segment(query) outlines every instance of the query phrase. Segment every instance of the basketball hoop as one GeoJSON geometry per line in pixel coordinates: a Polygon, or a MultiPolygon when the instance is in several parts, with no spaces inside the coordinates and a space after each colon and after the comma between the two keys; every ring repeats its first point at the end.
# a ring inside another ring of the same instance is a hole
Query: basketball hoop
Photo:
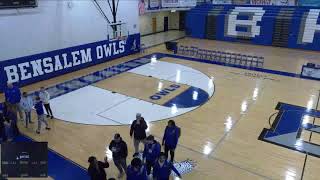
{"type": "Polygon", "coordinates": [[[108,36],[110,39],[111,40],[126,40],[128,35],[129,35],[129,32],[127,28],[127,24],[123,22],[119,22],[117,23],[111,23],[107,26],[108,36]]]}

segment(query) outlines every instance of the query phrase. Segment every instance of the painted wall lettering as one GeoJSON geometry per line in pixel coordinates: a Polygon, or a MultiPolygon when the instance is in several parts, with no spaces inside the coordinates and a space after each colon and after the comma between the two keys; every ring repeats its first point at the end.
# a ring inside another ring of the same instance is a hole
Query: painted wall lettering
{"type": "Polygon", "coordinates": [[[77,70],[123,56],[128,55],[132,53],[139,52],[139,46],[133,46],[135,41],[140,45],[140,34],[128,35],[128,39],[124,40],[102,41],[69,48],[59,50],[20,58],[2,61],[0,65],[0,91],[1,93],[8,82],[13,83],[17,83],[19,86],[29,84],[31,83],[77,70]]]}

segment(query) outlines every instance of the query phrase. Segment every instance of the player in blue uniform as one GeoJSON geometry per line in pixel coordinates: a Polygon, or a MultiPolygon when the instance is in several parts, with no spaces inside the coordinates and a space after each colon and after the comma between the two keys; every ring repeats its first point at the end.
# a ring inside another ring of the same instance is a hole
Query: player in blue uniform
{"type": "Polygon", "coordinates": [[[171,158],[171,162],[175,161],[174,160],[174,155],[177,144],[181,134],[181,130],[180,128],[176,126],[175,122],[173,120],[169,120],[168,123],[168,124],[165,130],[162,142],[162,145],[164,145],[165,153],[166,157],[168,157],[168,152],[170,151],[171,158]]]}
{"type": "Polygon", "coordinates": [[[151,174],[151,170],[155,163],[158,159],[161,151],[161,145],[156,141],[152,135],[149,135],[146,140],[145,149],[144,147],[143,157],[145,161],[147,170],[147,174],[149,175],[151,174]]]}
{"type": "Polygon", "coordinates": [[[38,125],[36,133],[39,134],[40,134],[41,126],[42,121],[44,124],[45,122],[46,127],[46,130],[50,130],[50,129],[46,120],[45,121],[44,113],[43,104],[41,100],[40,101],[40,97],[36,97],[36,102],[34,107],[36,110],[36,111],[38,118],[38,125]]]}
{"type": "Polygon", "coordinates": [[[181,178],[181,176],[179,172],[177,170],[173,165],[172,162],[168,161],[165,153],[163,152],[161,152],[158,160],[155,164],[153,170],[153,179],[156,180],[169,180],[170,175],[172,170],[181,178]]]}
{"type": "Polygon", "coordinates": [[[147,172],[145,167],[142,163],[141,159],[137,158],[135,158],[131,161],[131,165],[128,166],[127,171],[127,180],[148,180],[147,172]]]}

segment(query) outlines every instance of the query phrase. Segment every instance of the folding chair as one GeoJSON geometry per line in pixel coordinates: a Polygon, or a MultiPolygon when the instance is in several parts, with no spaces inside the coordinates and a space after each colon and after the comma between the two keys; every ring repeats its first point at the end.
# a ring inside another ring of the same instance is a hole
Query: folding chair
{"type": "Polygon", "coordinates": [[[205,58],[206,60],[210,60],[210,55],[211,57],[210,53],[210,50],[205,49],[205,58]]]}
{"type": "Polygon", "coordinates": [[[141,44],[140,47],[140,53],[145,53],[145,48],[146,50],[145,44],[141,44]]]}
{"type": "Polygon", "coordinates": [[[179,54],[183,55],[184,53],[184,46],[182,45],[180,45],[178,49],[178,54],[179,54]]]}
{"type": "Polygon", "coordinates": [[[263,67],[264,63],[264,57],[259,57],[258,60],[258,67],[263,67]]]}
{"type": "Polygon", "coordinates": [[[228,64],[231,64],[231,54],[228,52],[224,53],[226,54],[226,58],[225,62],[228,64]]]}
{"type": "Polygon", "coordinates": [[[226,63],[226,53],[225,52],[221,52],[220,62],[226,63]]]}
{"type": "Polygon", "coordinates": [[[219,51],[216,51],[216,56],[215,60],[218,62],[222,61],[221,60],[221,54],[223,54],[219,51]]]}
{"type": "Polygon", "coordinates": [[[205,50],[203,49],[199,49],[198,51],[198,55],[200,59],[204,59],[205,55],[205,50]]]}
{"type": "Polygon", "coordinates": [[[248,55],[247,58],[247,65],[250,67],[255,67],[255,65],[253,63],[253,57],[250,55],[248,55]]]}
{"type": "Polygon", "coordinates": [[[245,55],[241,55],[241,61],[240,65],[245,66],[247,66],[247,56],[245,55]]]}
{"type": "Polygon", "coordinates": [[[230,53],[230,64],[235,64],[236,60],[236,54],[234,53],[230,53]]]}
{"type": "Polygon", "coordinates": [[[190,56],[193,56],[193,58],[196,54],[198,50],[198,47],[191,46],[190,49],[190,56]]]}

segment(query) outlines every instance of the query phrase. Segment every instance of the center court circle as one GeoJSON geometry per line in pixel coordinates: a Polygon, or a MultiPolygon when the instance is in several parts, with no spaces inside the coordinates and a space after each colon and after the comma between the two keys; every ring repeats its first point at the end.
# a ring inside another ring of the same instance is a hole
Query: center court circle
{"type": "MultiPolygon", "coordinates": [[[[95,86],[94,84],[89,85],[59,96],[51,100],[51,104],[53,108],[56,118],[65,121],[75,123],[93,125],[129,125],[135,118],[136,113],[141,113],[144,118],[149,122],[157,121],[175,117],[193,110],[205,103],[213,96],[215,87],[213,80],[203,73],[197,70],[184,65],[161,61],[148,61],[148,62],[132,69],[126,72],[146,78],[151,77],[159,81],[158,86],[151,88],[152,94],[145,95],[151,99],[143,99],[126,94],[95,86]],[[160,104],[155,100],[168,96],[173,93],[177,93],[165,102],[160,104]],[[160,87],[162,80],[172,84],[164,89],[160,87]],[[180,86],[184,86],[185,89],[179,91],[180,86]]],[[[111,77],[118,83],[125,83],[125,76],[123,76],[117,81],[118,75],[111,77]]],[[[119,67],[125,67],[120,64],[119,67]]],[[[129,88],[128,92],[132,91],[129,88]]]]}

